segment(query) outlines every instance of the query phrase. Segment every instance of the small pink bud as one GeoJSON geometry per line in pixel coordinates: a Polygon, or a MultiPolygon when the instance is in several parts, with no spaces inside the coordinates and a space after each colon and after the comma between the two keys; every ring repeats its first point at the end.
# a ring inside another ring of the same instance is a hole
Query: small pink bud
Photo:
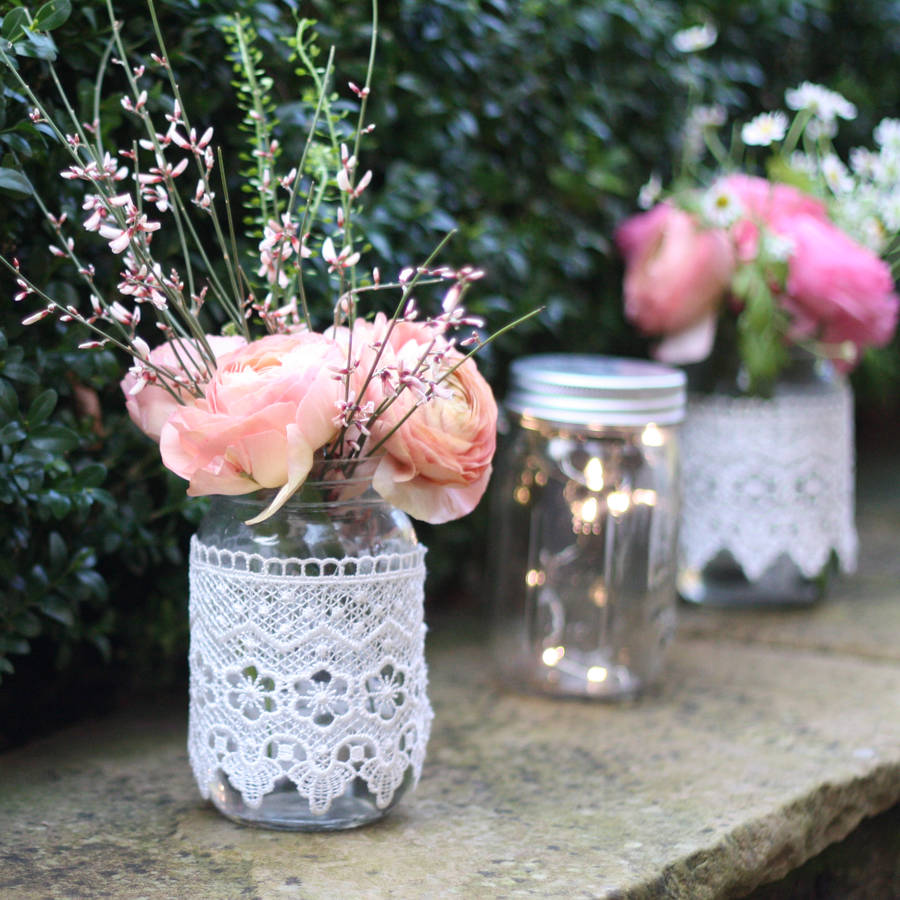
{"type": "Polygon", "coordinates": [[[52,313],[53,307],[49,306],[23,319],[21,324],[28,326],[36,323],[52,313]]]}

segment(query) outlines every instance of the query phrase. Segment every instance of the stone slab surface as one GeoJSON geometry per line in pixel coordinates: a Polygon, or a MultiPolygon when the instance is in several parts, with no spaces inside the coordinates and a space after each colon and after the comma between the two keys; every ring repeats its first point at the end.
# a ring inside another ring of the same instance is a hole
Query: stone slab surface
{"type": "Polygon", "coordinates": [[[615,706],[514,695],[495,683],[487,651],[475,633],[438,621],[428,642],[435,723],[422,782],[386,820],[361,830],[334,834],[289,834],[238,827],[203,803],[191,779],[185,748],[186,699],[164,708],[128,710],[106,720],[88,722],[0,757],[0,896],[5,900],[238,900],[339,900],[361,898],[666,898],[670,900],[738,897],[787,873],[854,830],[862,819],[900,803],[900,480],[863,494],[861,572],[838,583],[829,600],[807,611],[757,613],[685,610],[665,681],[656,692],[632,704],[615,706]]]}
{"type": "Polygon", "coordinates": [[[0,758],[0,895],[7,900],[230,898],[631,897],[697,898],[739,896],[764,881],[779,877],[853,829],[860,820],[900,801],[900,666],[890,661],[690,637],[677,642],[666,683],[657,693],[627,707],[553,701],[504,693],[493,682],[480,645],[440,640],[439,634],[432,662],[432,692],[437,718],[422,783],[386,821],[354,832],[325,835],[283,834],[235,826],[201,801],[192,782],[184,749],[184,711],[130,713],[79,726],[0,758]]]}

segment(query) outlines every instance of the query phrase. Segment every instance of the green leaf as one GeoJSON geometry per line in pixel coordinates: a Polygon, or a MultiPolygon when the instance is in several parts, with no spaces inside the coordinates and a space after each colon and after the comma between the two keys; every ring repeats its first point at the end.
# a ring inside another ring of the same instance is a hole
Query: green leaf
{"type": "Polygon", "coordinates": [[[108,595],[108,587],[106,582],[100,574],[94,570],[88,569],[77,571],[75,578],[89,590],[90,594],[101,599],[106,599],[108,595]]]}
{"type": "Polygon", "coordinates": [[[72,610],[58,597],[51,595],[41,601],[37,606],[44,615],[68,627],[74,625],[75,621],[72,610]]]}
{"type": "Polygon", "coordinates": [[[27,435],[19,422],[13,420],[0,428],[0,445],[15,443],[24,439],[27,435]]]}
{"type": "Polygon", "coordinates": [[[4,379],[0,378],[0,413],[9,418],[16,416],[18,412],[18,396],[15,390],[9,382],[4,379]]]}
{"type": "Polygon", "coordinates": [[[30,644],[26,639],[19,638],[0,636],[0,652],[13,653],[23,655],[29,653],[30,649],[30,644]]]}
{"type": "Polygon", "coordinates": [[[47,389],[36,398],[31,405],[26,416],[26,420],[29,425],[34,426],[39,424],[46,420],[56,406],[57,400],[57,394],[55,390],[51,389],[47,389]]]}
{"type": "Polygon", "coordinates": [[[66,563],[68,553],[65,542],[58,532],[55,531],[50,534],[48,542],[50,565],[53,570],[61,570],[66,563]]]}
{"type": "Polygon", "coordinates": [[[809,175],[792,167],[789,161],[778,155],[769,158],[766,164],[767,173],[769,180],[789,184],[807,193],[816,194],[817,185],[809,175]]]}
{"type": "Polygon", "coordinates": [[[27,178],[21,173],[13,168],[0,168],[0,190],[6,193],[24,196],[28,196],[33,193],[31,185],[27,178]]]}
{"type": "Polygon", "coordinates": [[[56,491],[51,490],[45,493],[44,501],[49,506],[51,513],[57,520],[65,517],[70,511],[72,507],[72,502],[69,497],[56,491]]]}
{"type": "Polygon", "coordinates": [[[103,464],[94,462],[86,465],[77,472],[75,478],[75,484],[79,489],[99,487],[103,483],[106,478],[107,472],[106,468],[103,464]]]}
{"type": "Polygon", "coordinates": [[[30,571],[31,580],[33,584],[31,593],[38,593],[42,595],[46,591],[49,586],[49,578],[44,568],[37,563],[30,571]]]}
{"type": "Polygon", "coordinates": [[[38,33],[27,33],[24,39],[14,45],[15,52],[21,56],[41,59],[52,62],[57,59],[57,47],[49,35],[38,33]]]}
{"type": "Polygon", "coordinates": [[[112,655],[112,648],[109,640],[105,635],[99,634],[91,637],[91,641],[97,649],[105,662],[110,662],[112,655]]]}
{"type": "Polygon", "coordinates": [[[32,150],[31,145],[25,136],[10,131],[6,131],[0,137],[6,144],[8,149],[19,154],[21,156],[28,157],[32,157],[32,150]]]}
{"type": "Polygon", "coordinates": [[[39,384],[39,378],[36,372],[27,366],[19,363],[8,363],[3,367],[2,372],[6,377],[26,384],[39,384]]]}
{"type": "Polygon", "coordinates": [[[79,437],[74,431],[62,425],[54,424],[48,424],[39,426],[31,430],[30,435],[32,444],[39,449],[54,452],[66,452],[78,446],[79,442],[79,437]]]}
{"type": "Polygon", "coordinates": [[[23,7],[16,7],[3,17],[2,26],[0,26],[0,36],[11,43],[14,43],[19,40],[27,33],[28,25],[28,11],[23,7]]]}
{"type": "Polygon", "coordinates": [[[34,18],[34,27],[48,31],[58,27],[65,23],[71,14],[72,10],[70,0],[51,0],[39,8],[34,18]]]}

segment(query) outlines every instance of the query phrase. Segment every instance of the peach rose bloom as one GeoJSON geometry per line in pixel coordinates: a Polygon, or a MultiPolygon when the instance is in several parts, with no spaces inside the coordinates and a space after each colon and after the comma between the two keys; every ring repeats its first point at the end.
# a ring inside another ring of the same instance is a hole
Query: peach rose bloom
{"type": "Polygon", "coordinates": [[[333,375],[345,360],[340,349],[333,341],[312,332],[292,335],[271,335],[253,342],[222,359],[214,378],[208,384],[203,398],[174,412],[162,429],[160,448],[164,465],[189,482],[188,495],[251,493],[261,488],[281,489],[266,514],[273,512],[304,482],[313,464],[314,454],[337,435],[337,402],[343,398],[343,383],[333,375]]]}
{"type": "Polygon", "coordinates": [[[630,218],[616,232],[615,239],[626,262],[624,285],[625,314],[640,330],[649,335],[669,335],[684,331],[714,313],[730,282],[735,269],[735,254],[728,234],[720,229],[701,229],[689,214],[664,202],[648,212],[630,218]]]}
{"type": "MultiPolygon", "coordinates": [[[[453,520],[471,512],[484,494],[492,471],[491,463],[496,446],[497,407],[491,389],[470,358],[441,383],[449,396],[435,397],[414,411],[383,444],[384,455],[373,476],[373,488],[386,500],[417,519],[434,524],[453,520]]],[[[383,361],[412,370],[435,336],[434,331],[421,324],[398,322],[388,336],[383,361]]],[[[383,439],[415,404],[417,396],[407,388],[372,427],[371,446],[383,439]]],[[[369,327],[375,340],[385,340],[388,325],[382,317],[369,327]]],[[[449,350],[443,365],[444,372],[463,358],[459,351],[449,350]]]]}
{"type": "MultiPolygon", "coordinates": [[[[126,408],[132,421],[147,435],[158,443],[162,428],[168,418],[182,403],[162,386],[149,384],[136,394],[130,393],[137,381],[136,376],[129,372],[119,384],[126,398],[126,408]]],[[[195,379],[203,369],[202,358],[194,340],[177,339],[158,346],[149,353],[149,362],[178,376],[187,370],[195,379]]],[[[245,345],[244,337],[224,337],[207,335],[206,340],[216,359],[245,345]]],[[[192,396],[186,388],[175,391],[183,403],[191,402],[192,396]]]]}

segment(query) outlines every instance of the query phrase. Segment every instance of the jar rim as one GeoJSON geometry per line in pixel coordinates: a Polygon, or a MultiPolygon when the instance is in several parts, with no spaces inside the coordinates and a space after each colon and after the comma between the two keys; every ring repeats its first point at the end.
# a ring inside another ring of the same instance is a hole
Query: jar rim
{"type": "Polygon", "coordinates": [[[547,421],[596,426],[610,425],[637,426],[649,424],[674,424],[683,420],[686,398],[686,378],[683,371],[646,360],[583,354],[539,354],[518,359],[511,366],[511,386],[505,405],[514,412],[547,421]]]}
{"type": "MultiPolygon", "coordinates": [[[[285,506],[301,504],[305,505],[326,506],[348,502],[367,503],[385,502],[382,497],[372,491],[372,481],[376,468],[386,454],[380,453],[375,455],[352,458],[316,459],[307,477],[295,493],[285,502],[285,506]],[[321,494],[321,497],[310,497],[310,494],[321,494]]],[[[213,495],[217,497],[226,497],[228,501],[261,509],[269,505],[279,488],[261,488],[247,493],[230,495],[213,495]]]]}

